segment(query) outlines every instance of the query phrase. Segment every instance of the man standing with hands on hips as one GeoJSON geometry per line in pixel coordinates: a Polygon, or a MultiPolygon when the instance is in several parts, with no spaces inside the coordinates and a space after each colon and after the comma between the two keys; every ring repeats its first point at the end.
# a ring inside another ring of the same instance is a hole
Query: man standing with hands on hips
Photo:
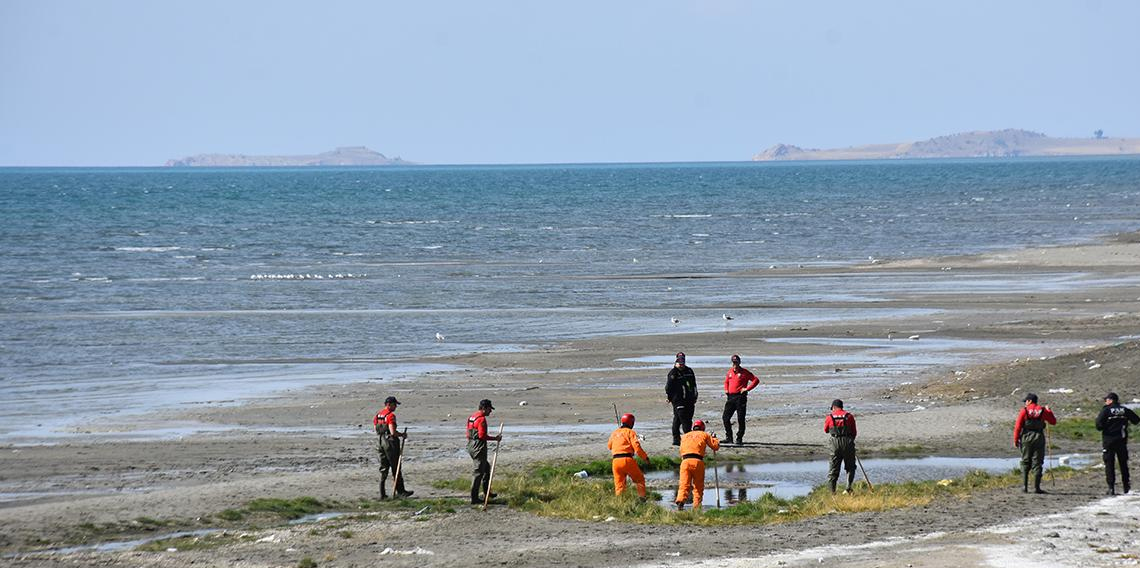
{"type": "Polygon", "coordinates": [[[677,352],[674,367],[669,371],[665,390],[666,390],[667,399],[671,405],[673,413],[672,434],[674,446],[680,446],[682,432],[686,433],[690,431],[697,398],[697,388],[695,375],[692,369],[685,364],[686,358],[684,352],[677,352]]]}
{"type": "Polygon", "coordinates": [[[732,367],[727,371],[724,384],[727,400],[724,408],[723,419],[726,432],[726,443],[733,443],[733,438],[731,417],[736,414],[738,422],[737,433],[735,440],[736,445],[743,445],[743,436],[745,432],[745,427],[747,403],[747,393],[757,387],[760,381],[753,373],[740,365],[741,360],[739,354],[732,354],[731,359],[732,367]]]}
{"type": "Polygon", "coordinates": [[[1107,495],[1115,495],[1115,461],[1119,462],[1120,470],[1124,493],[1130,493],[1130,473],[1128,467],[1128,452],[1127,447],[1128,425],[1140,423],[1140,416],[1127,407],[1120,405],[1118,395],[1114,392],[1109,392],[1104,399],[1104,405],[1097,417],[1095,422],[1096,428],[1102,432],[1103,459],[1108,490],[1107,495]]]}

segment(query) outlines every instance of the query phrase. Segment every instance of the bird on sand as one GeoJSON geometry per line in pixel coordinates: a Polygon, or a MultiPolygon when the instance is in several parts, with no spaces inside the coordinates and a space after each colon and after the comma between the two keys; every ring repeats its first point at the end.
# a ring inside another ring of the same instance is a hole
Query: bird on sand
{"type": "Polygon", "coordinates": [[[734,319],[734,317],[730,316],[727,314],[722,314],[722,318],[726,321],[729,321],[734,319]]]}
{"type": "Polygon", "coordinates": [[[672,317],[670,321],[671,321],[672,325],[675,327],[679,324],[681,320],[680,320],[676,317],[672,317]]]}
{"type": "Polygon", "coordinates": [[[445,336],[438,332],[435,335],[436,341],[440,341],[441,342],[445,340],[445,336]]]}

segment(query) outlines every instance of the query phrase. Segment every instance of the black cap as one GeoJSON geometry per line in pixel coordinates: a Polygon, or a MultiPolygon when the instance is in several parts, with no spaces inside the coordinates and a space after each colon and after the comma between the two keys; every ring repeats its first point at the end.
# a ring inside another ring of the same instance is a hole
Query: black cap
{"type": "Polygon", "coordinates": [[[484,399],[479,402],[479,409],[489,409],[493,410],[494,408],[490,399],[484,399]]]}
{"type": "Polygon", "coordinates": [[[736,354],[733,354],[730,359],[732,362],[739,363],[741,360],[740,355],[736,354]]]}
{"type": "Polygon", "coordinates": [[[1107,400],[1111,400],[1115,403],[1119,403],[1119,396],[1114,392],[1110,392],[1106,394],[1104,398],[1107,400]]]}
{"type": "Polygon", "coordinates": [[[1038,402],[1038,398],[1036,394],[1032,393],[1029,393],[1025,395],[1024,401],[1028,402],[1032,402],[1036,404],[1038,402]]]}
{"type": "Polygon", "coordinates": [[[831,406],[833,407],[842,409],[844,405],[843,406],[843,401],[839,399],[836,399],[832,401],[831,406]]]}
{"type": "Polygon", "coordinates": [[[675,359],[675,363],[685,363],[686,359],[686,357],[684,353],[679,351],[676,355],[675,359]]]}
{"type": "Polygon", "coordinates": [[[398,405],[400,404],[398,400],[394,396],[390,396],[386,398],[384,403],[385,405],[394,403],[394,404],[398,405]]]}

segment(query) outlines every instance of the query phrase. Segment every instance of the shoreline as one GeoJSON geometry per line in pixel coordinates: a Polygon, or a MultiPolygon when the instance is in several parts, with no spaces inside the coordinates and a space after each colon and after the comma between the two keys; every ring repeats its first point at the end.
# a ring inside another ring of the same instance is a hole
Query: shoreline
{"type": "MultiPolygon", "coordinates": [[[[312,495],[345,501],[375,493],[376,468],[370,418],[387,394],[401,398],[400,423],[409,427],[408,485],[420,497],[450,497],[458,492],[433,488],[430,482],[466,476],[470,462],[461,448],[463,421],[480,397],[494,399],[498,409],[491,420],[508,423],[500,468],[518,472],[537,462],[604,457],[604,437],[613,423],[611,402],[636,415],[649,455],[670,455],[663,386],[668,357],[682,349],[695,361],[702,396],[695,416],[711,420],[710,430],[721,432],[719,379],[730,353],[739,351],[762,379],[749,413],[748,441],[764,443],[819,444],[822,405],[839,395],[859,417],[862,451],[884,456],[901,447],[925,455],[1010,457],[1009,432],[1020,394],[1030,384],[1064,416],[1084,415],[1104,388],[1117,388],[1126,402],[1140,395],[1131,369],[1140,364],[1140,352],[1131,336],[1139,323],[1135,288],[1125,283],[1140,275],[1140,242],[1123,242],[1031,249],[955,261],[954,271],[930,270],[947,264],[940,257],[906,269],[950,277],[967,270],[1005,275],[1004,282],[1036,270],[1066,271],[1079,265],[1082,279],[1100,282],[1100,286],[1069,285],[1052,290],[919,293],[904,291],[877,305],[887,311],[906,304],[934,309],[898,318],[846,320],[698,333],[586,338],[542,346],[530,351],[490,352],[420,359],[459,370],[421,375],[397,384],[378,380],[311,387],[224,407],[203,405],[139,418],[131,426],[143,429],[187,421],[219,427],[219,431],[140,441],[112,441],[80,437],[48,445],[0,446],[7,455],[3,494],[34,494],[30,499],[0,502],[0,550],[27,550],[35,539],[61,543],[76,538],[79,525],[145,517],[183,519],[215,514],[258,497],[312,495]],[[943,348],[953,360],[922,365],[883,365],[882,360],[943,348]],[[1007,345],[1008,349],[982,357],[972,344],[1007,345]],[[1072,388],[1072,394],[1045,394],[1049,388],[1072,388]],[[1092,372],[1083,360],[1092,358],[1104,365],[1092,372]]],[[[601,525],[543,518],[512,511],[493,511],[494,518],[550,539],[581,528],[591,551],[604,544],[601,525]]],[[[763,462],[821,458],[822,448],[761,445],[732,449],[732,456],[763,462]]],[[[451,550],[459,540],[452,521],[443,517],[426,522],[431,538],[413,523],[398,531],[451,550]]],[[[99,553],[117,565],[181,565],[189,556],[142,556],[126,553],[99,553]]],[[[295,547],[319,546],[338,558],[356,558],[352,538],[339,543],[299,535],[295,547]]],[[[526,542],[506,536],[492,548],[491,559],[511,559],[526,542]]],[[[82,564],[93,557],[79,552],[16,564],[82,564]]],[[[704,558],[766,550],[744,545],[735,549],[699,548],[704,558]]],[[[1092,451],[1094,444],[1059,440],[1058,452],[1092,451]]],[[[921,511],[891,513],[904,524],[920,522],[921,511]]],[[[237,545],[216,558],[248,558],[249,551],[237,545]]],[[[277,549],[265,565],[289,563],[290,555],[277,549]]],[[[586,565],[621,563],[612,555],[600,554],[586,565]]],[[[678,529],[656,528],[650,538],[671,539],[678,529]]],[[[374,537],[386,545],[411,547],[398,537],[374,537]]],[[[440,551],[430,564],[455,561],[454,554],[440,551]]],[[[1075,505],[1089,501],[1082,489],[1065,501],[1075,505]]],[[[898,268],[887,262],[866,268],[887,273],[898,268]]],[[[353,531],[372,531],[368,521],[359,521],[353,531]]]]}

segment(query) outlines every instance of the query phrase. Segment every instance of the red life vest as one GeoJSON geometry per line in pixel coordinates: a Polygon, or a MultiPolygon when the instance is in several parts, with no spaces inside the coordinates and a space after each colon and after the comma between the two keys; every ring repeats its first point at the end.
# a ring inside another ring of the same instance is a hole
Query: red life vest
{"type": "Polygon", "coordinates": [[[468,420],[467,425],[466,434],[468,440],[476,440],[481,439],[480,434],[480,425],[482,424],[485,430],[485,416],[482,411],[476,411],[468,420]]]}
{"type": "Polygon", "coordinates": [[[1035,431],[1039,432],[1045,430],[1045,422],[1043,416],[1044,408],[1040,406],[1026,407],[1026,412],[1025,419],[1023,423],[1023,430],[1035,431]]]}
{"type": "Polygon", "coordinates": [[[851,435],[847,419],[850,415],[849,413],[843,412],[838,414],[832,413],[830,416],[832,422],[832,426],[830,430],[830,434],[835,437],[848,437],[851,435]]]}
{"type": "Polygon", "coordinates": [[[376,414],[374,418],[374,425],[377,433],[381,436],[389,436],[391,433],[388,425],[390,417],[393,413],[391,410],[386,407],[376,414]]]}

